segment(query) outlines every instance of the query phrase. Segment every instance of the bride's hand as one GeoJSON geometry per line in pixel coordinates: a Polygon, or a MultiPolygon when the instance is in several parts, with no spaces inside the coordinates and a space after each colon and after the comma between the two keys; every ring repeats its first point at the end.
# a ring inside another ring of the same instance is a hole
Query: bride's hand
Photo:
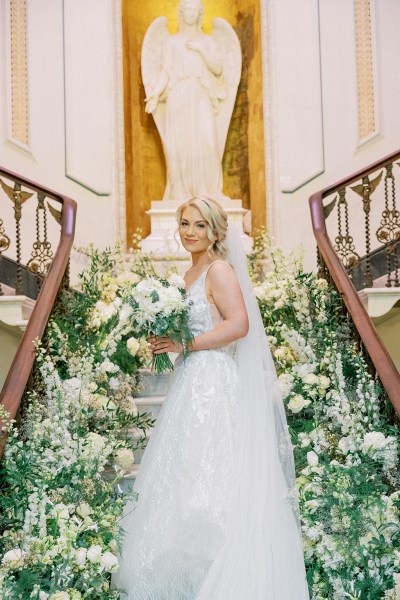
{"type": "Polygon", "coordinates": [[[183,351],[183,345],[177,342],[174,342],[167,337],[163,337],[159,338],[152,336],[149,339],[150,346],[153,354],[159,354],[167,352],[179,353],[183,351]]]}

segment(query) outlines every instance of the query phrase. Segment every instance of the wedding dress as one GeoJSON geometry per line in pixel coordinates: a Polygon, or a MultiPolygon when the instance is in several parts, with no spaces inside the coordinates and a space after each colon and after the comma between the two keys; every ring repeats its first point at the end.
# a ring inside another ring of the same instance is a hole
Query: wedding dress
{"type": "MultiPolygon", "coordinates": [[[[229,261],[234,267],[243,291],[250,322],[249,334],[242,340],[221,348],[190,353],[188,357],[178,356],[169,390],[143,458],[134,489],[139,494],[138,505],[128,504],[122,524],[126,532],[120,562],[120,569],[114,578],[115,586],[124,591],[122,598],[132,600],[308,600],[300,531],[293,488],[294,483],[293,456],[272,360],[268,352],[260,315],[253,296],[244,255],[235,256],[238,240],[230,244],[229,261]]],[[[195,337],[210,330],[223,319],[216,306],[207,301],[205,281],[212,262],[189,289],[191,329],[195,337]]]]}

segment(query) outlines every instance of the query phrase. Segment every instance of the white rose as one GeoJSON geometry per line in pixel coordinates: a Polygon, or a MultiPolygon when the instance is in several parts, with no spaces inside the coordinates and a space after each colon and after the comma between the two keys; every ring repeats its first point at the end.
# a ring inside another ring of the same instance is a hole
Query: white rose
{"type": "Polygon", "coordinates": [[[95,432],[91,432],[86,435],[84,446],[86,451],[94,454],[99,454],[103,449],[105,445],[105,439],[100,435],[95,432]]]}
{"type": "Polygon", "coordinates": [[[70,600],[70,596],[68,592],[60,591],[59,592],[55,592],[55,593],[51,595],[50,600],[70,600]]]}
{"type": "Polygon", "coordinates": [[[315,499],[311,499],[313,500],[309,500],[304,503],[304,506],[308,512],[312,514],[316,512],[319,506],[319,502],[315,499]]]}
{"type": "Polygon", "coordinates": [[[322,389],[326,389],[330,386],[331,382],[329,378],[323,375],[319,377],[319,385],[322,389]]]}
{"type": "Polygon", "coordinates": [[[117,282],[119,286],[125,286],[132,283],[136,283],[140,280],[139,276],[135,273],[128,271],[123,271],[117,276],[116,281],[117,282]]]}
{"type": "Polygon", "coordinates": [[[88,516],[92,513],[92,510],[88,503],[84,502],[81,502],[76,509],[76,513],[80,516],[84,518],[88,516]]]}
{"type": "Polygon", "coordinates": [[[304,448],[310,445],[311,444],[311,440],[309,436],[305,433],[304,432],[300,432],[299,435],[300,447],[303,448],[304,448]]]}
{"type": "Polygon", "coordinates": [[[317,286],[322,290],[324,290],[328,288],[328,283],[326,279],[320,278],[316,280],[316,282],[317,286]]]}
{"type": "Polygon", "coordinates": [[[295,394],[290,400],[288,404],[288,408],[294,413],[299,413],[304,407],[308,406],[311,402],[310,400],[306,400],[301,394],[295,394]]]}
{"type": "Polygon", "coordinates": [[[314,451],[309,451],[307,454],[307,461],[309,466],[317,466],[319,461],[318,456],[314,451]]]}
{"type": "Polygon", "coordinates": [[[286,357],[287,353],[287,349],[283,347],[282,347],[275,349],[274,354],[275,358],[279,360],[284,360],[286,357]]]}
{"type": "Polygon", "coordinates": [[[185,289],[185,282],[183,278],[179,275],[175,273],[172,273],[168,278],[168,283],[171,285],[181,289],[185,289]]]}
{"type": "Polygon", "coordinates": [[[134,461],[134,457],[133,453],[130,449],[122,448],[117,451],[115,455],[115,460],[116,464],[120,466],[123,470],[127,470],[128,469],[133,465],[134,461]]]}
{"type": "Polygon", "coordinates": [[[43,591],[39,591],[39,600],[48,600],[49,596],[49,594],[47,594],[47,593],[43,591]]]}
{"type": "Polygon", "coordinates": [[[99,545],[92,545],[87,551],[87,559],[92,563],[99,563],[101,559],[102,551],[101,546],[99,545]]]}
{"type": "Polygon", "coordinates": [[[136,355],[140,347],[140,343],[136,338],[132,337],[127,340],[127,347],[128,351],[132,356],[136,355]]]}
{"type": "Polygon", "coordinates": [[[107,551],[102,555],[100,563],[104,570],[109,573],[112,573],[117,571],[119,566],[118,560],[116,556],[110,552],[107,551]]]}
{"type": "Polygon", "coordinates": [[[4,554],[2,561],[3,564],[13,561],[19,561],[23,558],[23,553],[21,549],[17,548],[10,550],[4,554]]]}
{"type": "Polygon", "coordinates": [[[319,383],[319,378],[313,373],[306,373],[302,378],[302,380],[305,384],[310,385],[314,385],[319,383]]]}
{"type": "Polygon", "coordinates": [[[75,561],[78,566],[81,566],[85,564],[87,556],[87,549],[85,548],[80,548],[75,551],[75,561]]]}

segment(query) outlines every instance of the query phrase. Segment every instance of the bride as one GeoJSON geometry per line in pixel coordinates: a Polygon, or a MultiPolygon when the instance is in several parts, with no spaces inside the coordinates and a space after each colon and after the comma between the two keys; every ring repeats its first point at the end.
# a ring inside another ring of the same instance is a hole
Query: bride
{"type": "Polygon", "coordinates": [[[194,337],[188,357],[183,358],[183,348],[166,338],[151,338],[153,353],[180,352],[167,396],[143,458],[135,485],[138,496],[138,505],[128,504],[122,524],[126,532],[121,555],[119,572],[114,579],[115,585],[123,591],[122,597],[131,600],[308,600],[308,596],[294,482],[293,454],[274,367],[248,274],[245,254],[235,233],[228,228],[226,214],[216,202],[206,197],[195,197],[177,209],[180,240],[192,258],[192,267],[184,274],[190,306],[190,325],[194,337]]]}

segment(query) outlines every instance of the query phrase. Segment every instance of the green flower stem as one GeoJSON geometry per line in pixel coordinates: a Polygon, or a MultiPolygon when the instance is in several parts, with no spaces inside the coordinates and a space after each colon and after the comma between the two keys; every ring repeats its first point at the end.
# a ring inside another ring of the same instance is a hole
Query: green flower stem
{"type": "Polygon", "coordinates": [[[152,371],[157,374],[161,374],[167,372],[173,371],[173,364],[169,357],[168,353],[163,353],[161,354],[154,355],[152,363],[152,371]]]}

